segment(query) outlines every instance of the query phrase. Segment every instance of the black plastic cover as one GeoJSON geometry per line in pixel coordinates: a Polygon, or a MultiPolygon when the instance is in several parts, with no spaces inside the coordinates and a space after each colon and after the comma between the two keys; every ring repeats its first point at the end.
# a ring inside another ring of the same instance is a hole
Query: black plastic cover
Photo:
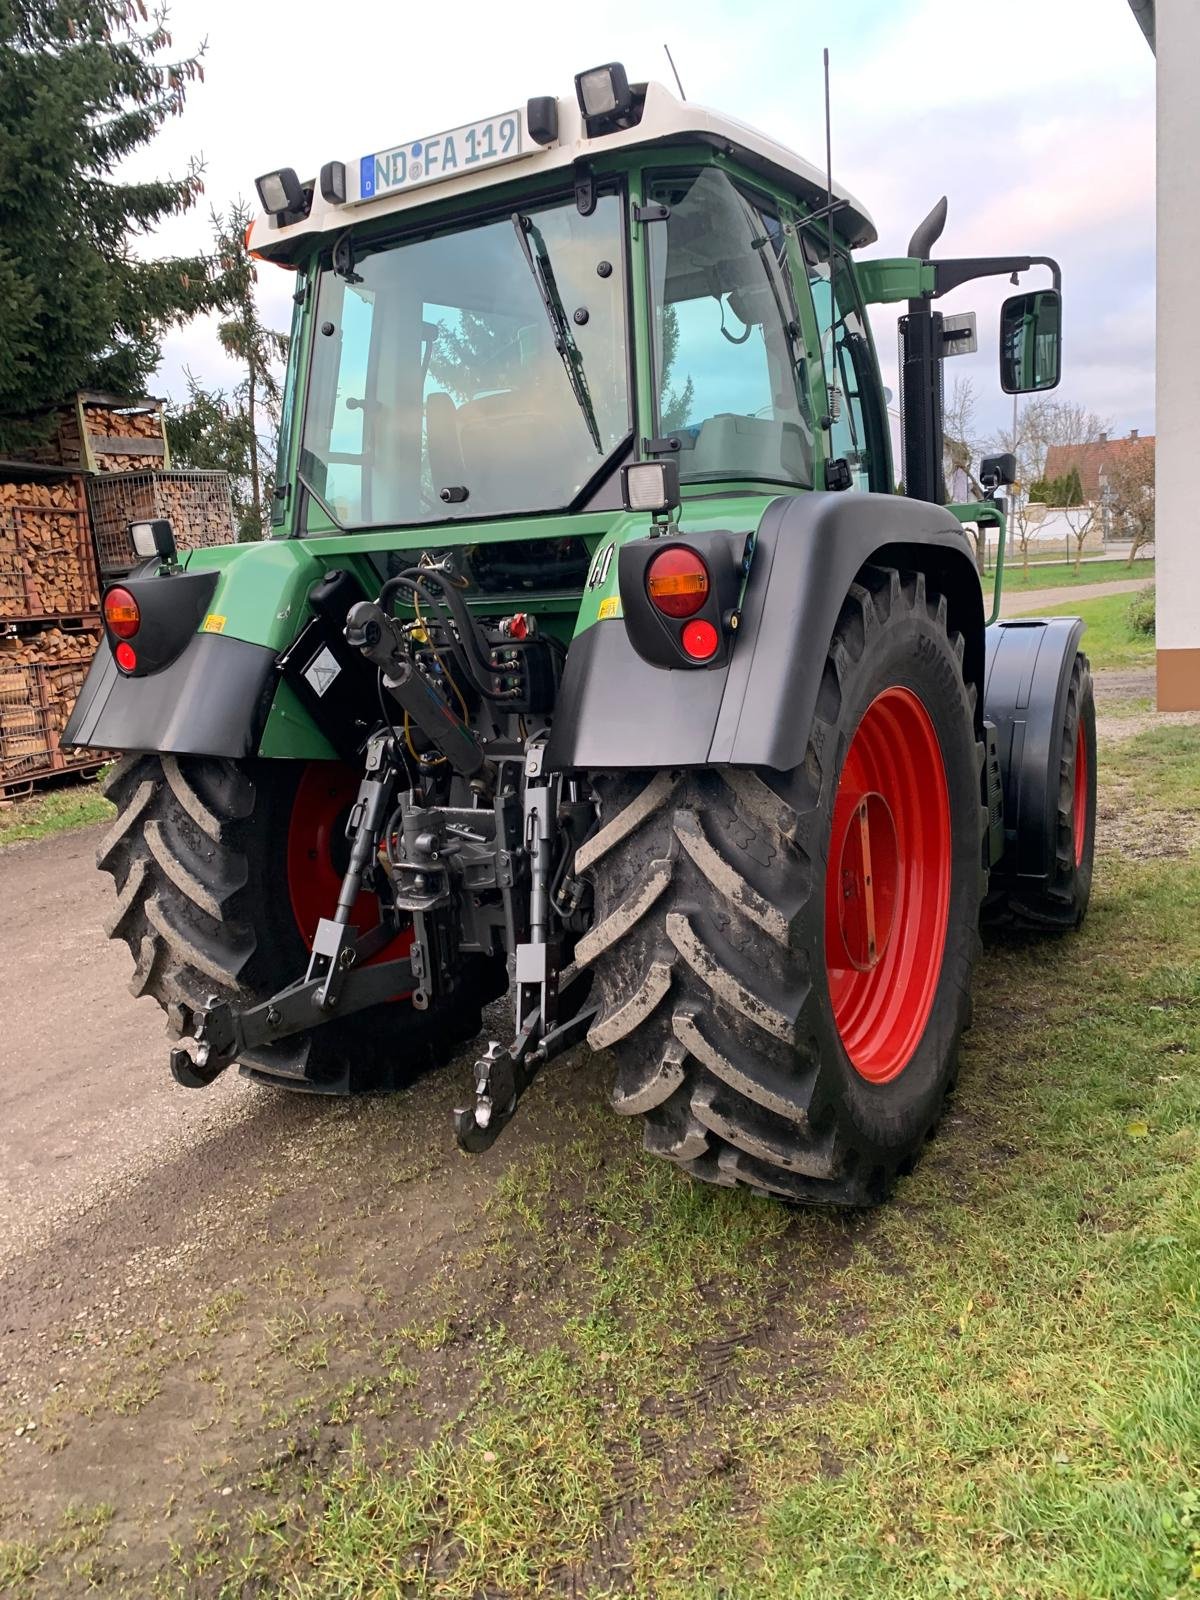
{"type": "Polygon", "coordinates": [[[273,649],[217,634],[193,634],[185,650],[165,669],[137,680],[119,673],[110,650],[103,644],[95,657],[61,740],[65,745],[109,750],[204,754],[236,758],[252,755],[257,749],[275,689],[275,653],[273,649]]]}
{"type": "Polygon", "coordinates": [[[995,728],[1003,784],[1004,851],[993,877],[1000,882],[1032,888],[1045,885],[1054,870],[1060,785],[1060,743],[1071,674],[1084,628],[1083,619],[1066,617],[1046,620],[1024,618],[996,623],[986,630],[987,663],[984,696],[984,716],[995,728]]]}
{"type": "Polygon", "coordinates": [[[982,691],[984,662],[983,600],[980,583],[961,524],[943,507],[887,494],[813,492],[773,500],[760,522],[738,629],[727,664],[706,672],[652,666],[637,655],[621,618],[597,623],[571,645],[548,753],[551,766],[601,769],[726,764],[765,766],[789,772],[803,760],[824,664],[841,605],[859,569],[870,563],[922,569],[948,600],[950,627],[963,635],[965,676],[982,691]]]}
{"type": "Polygon", "coordinates": [[[743,559],[749,535],[719,530],[688,537],[652,537],[628,541],[621,547],[618,558],[619,587],[626,629],[633,648],[647,661],[660,667],[713,670],[727,663],[732,630],[728,621],[736,606],[744,572],[743,559]],[[700,556],[709,571],[710,589],[703,606],[690,617],[683,619],[664,616],[653,604],[647,590],[647,570],[654,558],[669,548],[684,548],[700,556]],[[688,621],[707,620],[715,628],[720,642],[716,653],[706,662],[695,662],[683,649],[680,637],[688,621]]]}
{"type": "MultiPolygon", "coordinates": [[[[218,571],[174,571],[160,574],[157,562],[151,561],[147,566],[106,586],[105,593],[112,588],[123,588],[137,601],[141,619],[137,633],[129,642],[135,653],[138,665],[125,676],[141,678],[158,672],[175,660],[187,648],[207,610],[218,581],[218,571]]],[[[109,646],[115,646],[120,640],[105,626],[109,646]]]]}

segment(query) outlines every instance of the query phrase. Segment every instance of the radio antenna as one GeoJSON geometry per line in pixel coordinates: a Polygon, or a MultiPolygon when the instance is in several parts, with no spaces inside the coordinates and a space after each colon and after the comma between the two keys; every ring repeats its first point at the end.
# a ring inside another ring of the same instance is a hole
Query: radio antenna
{"type": "Polygon", "coordinates": [[[678,88],[681,100],[686,101],[687,98],[677,69],[668,44],[664,43],[664,49],[678,88]]]}
{"type": "Polygon", "coordinates": [[[840,396],[837,378],[837,361],[835,345],[836,323],[834,213],[831,137],[830,56],[827,46],[823,51],[825,126],[827,177],[827,193],[826,202],[830,308],[829,325],[829,342],[830,380],[827,390],[828,415],[825,427],[830,429],[838,417],[840,396]]]}

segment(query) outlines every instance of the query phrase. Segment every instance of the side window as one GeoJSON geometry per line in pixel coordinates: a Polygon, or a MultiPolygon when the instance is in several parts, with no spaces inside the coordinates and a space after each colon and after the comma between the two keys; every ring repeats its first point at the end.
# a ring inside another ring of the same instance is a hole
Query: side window
{"type": "Polygon", "coordinates": [[[812,485],[812,423],[796,380],[803,352],[784,259],[784,238],[779,218],[745,196],[724,173],[710,167],[698,174],[674,176],[651,184],[649,198],[668,207],[668,220],[648,227],[653,300],[658,433],[679,440],[679,468],[684,482],[739,477],[812,485]]]}
{"type": "Polygon", "coordinates": [[[826,379],[835,392],[831,402],[836,416],[831,431],[831,456],[844,459],[850,468],[852,489],[889,491],[888,469],[870,341],[856,299],[848,263],[839,256],[836,283],[837,317],[831,317],[829,258],[826,239],[803,235],[804,254],[822,348],[826,379]]]}
{"type": "Polygon", "coordinates": [[[364,462],[369,450],[365,422],[368,412],[372,332],[374,320],[374,292],[365,285],[351,285],[327,276],[323,281],[317,315],[317,338],[335,341],[337,358],[323,369],[323,381],[310,395],[310,413],[320,418],[330,445],[322,462],[304,452],[301,469],[347,526],[369,519],[368,489],[364,481],[364,462]],[[327,325],[335,328],[331,335],[320,331],[327,325]]]}

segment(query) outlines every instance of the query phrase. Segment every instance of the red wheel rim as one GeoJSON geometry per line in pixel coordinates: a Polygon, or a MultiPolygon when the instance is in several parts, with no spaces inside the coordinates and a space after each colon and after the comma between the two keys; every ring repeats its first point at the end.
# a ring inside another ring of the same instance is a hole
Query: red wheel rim
{"type": "Polygon", "coordinates": [[[1087,826],[1089,777],[1087,747],[1084,723],[1081,717],[1077,725],[1074,778],[1073,809],[1074,856],[1076,868],[1081,865],[1084,854],[1087,826]]]}
{"type": "Polygon", "coordinates": [[[886,1083],[900,1074],[909,1063],[929,1020],[942,966],[949,914],[952,838],[945,766],[935,728],[921,700],[910,690],[894,685],[878,695],[864,713],[847,752],[835,801],[827,869],[825,943],[828,990],[841,1042],[856,1072],[872,1083],[886,1083]]]}
{"type": "MultiPolygon", "coordinates": [[[[289,897],[298,930],[310,951],[319,919],[333,915],[350,851],[344,828],[358,791],[359,775],[341,762],[308,762],[295,794],[287,836],[287,877],[289,897]]],[[[364,891],[356,902],[353,919],[362,935],[378,926],[381,916],[377,897],[364,891]]],[[[412,944],[412,930],[405,930],[373,957],[368,964],[405,954],[412,944]]]]}

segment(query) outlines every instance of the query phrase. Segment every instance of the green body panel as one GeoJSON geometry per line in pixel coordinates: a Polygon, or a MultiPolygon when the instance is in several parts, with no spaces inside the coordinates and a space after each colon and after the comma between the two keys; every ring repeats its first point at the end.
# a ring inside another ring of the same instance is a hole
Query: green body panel
{"type": "Polygon", "coordinates": [[[854,266],[863,301],[868,304],[883,304],[921,298],[935,291],[935,269],[918,258],[904,257],[861,261],[854,266]]]}
{"type": "Polygon", "coordinates": [[[195,550],[185,558],[188,571],[218,571],[220,577],[206,616],[199,629],[280,650],[290,644],[305,617],[307,592],[325,569],[307,542],[260,542],[195,550]]]}
{"type": "Polygon", "coordinates": [[[316,727],[287,682],[280,679],[257,753],[265,757],[291,759],[338,760],[337,753],[316,727]]]}

